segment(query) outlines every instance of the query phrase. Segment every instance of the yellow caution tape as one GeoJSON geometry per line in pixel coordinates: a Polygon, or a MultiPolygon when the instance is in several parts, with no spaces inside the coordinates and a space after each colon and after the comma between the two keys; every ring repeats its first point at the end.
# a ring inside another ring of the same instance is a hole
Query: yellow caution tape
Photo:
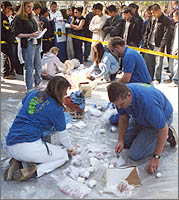
{"type": "MultiPolygon", "coordinates": [[[[147,49],[139,48],[131,46],[128,46],[131,48],[137,51],[140,51],[141,52],[150,54],[155,55],[166,57],[177,59],[178,59],[178,56],[174,55],[172,55],[160,52],[147,49]]],[[[80,36],[77,36],[72,34],[68,34],[60,32],[53,32],[57,35],[63,35],[61,36],[68,35],[70,37],[81,40],[90,42],[94,42],[95,43],[100,42],[104,45],[108,45],[108,42],[101,41],[97,40],[93,40],[93,39],[80,36]]]]}
{"type": "Polygon", "coordinates": [[[47,41],[55,39],[54,38],[53,36],[52,38],[44,39],[42,38],[41,40],[43,41],[47,41]]]}
{"type": "Polygon", "coordinates": [[[7,44],[7,42],[5,41],[1,41],[1,44],[7,44]]]}

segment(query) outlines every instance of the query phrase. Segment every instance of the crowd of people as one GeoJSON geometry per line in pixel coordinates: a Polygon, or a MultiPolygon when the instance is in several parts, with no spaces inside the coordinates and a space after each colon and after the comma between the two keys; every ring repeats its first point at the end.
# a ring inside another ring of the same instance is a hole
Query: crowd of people
{"type": "MultiPolygon", "coordinates": [[[[2,3],[1,10],[1,16],[2,36],[1,47],[3,62],[3,78],[11,79],[15,79],[17,74],[22,74],[25,70],[25,79],[27,91],[39,86],[41,78],[40,72],[42,66],[43,54],[49,52],[50,49],[55,46],[55,23],[58,21],[65,21],[66,33],[71,33],[76,36],[82,36],[99,41],[108,41],[110,37],[118,36],[125,40],[127,45],[131,46],[144,48],[174,55],[178,55],[178,1],[172,1],[173,9],[172,13],[166,15],[166,11],[163,13],[159,5],[155,4],[148,7],[143,18],[138,14],[139,6],[133,2],[129,6],[123,5],[119,9],[114,5],[109,6],[104,9],[101,3],[94,4],[91,10],[83,17],[83,7],[68,7],[65,14],[58,10],[56,2],[52,2],[50,6],[50,10],[46,7],[42,7],[40,3],[26,2],[13,8],[11,3],[7,1],[2,3]],[[46,27],[47,30],[41,39],[34,39],[39,35],[38,31],[43,31],[46,27]],[[33,70],[35,70],[34,83],[32,78],[33,70]]],[[[74,58],[78,59],[81,64],[88,61],[89,57],[94,60],[94,50],[95,42],[84,41],[79,39],[73,38],[67,36],[66,41],[66,47],[65,49],[67,56],[64,60],[70,60],[74,58]]],[[[164,57],[150,54],[142,53],[152,80],[156,85],[161,82],[164,57]]],[[[165,82],[173,86],[178,86],[178,74],[177,59],[168,58],[168,67],[165,69],[169,77],[165,82]]],[[[108,53],[108,58],[112,54],[106,46],[104,51],[108,53]]],[[[116,58],[120,65],[119,70],[121,70],[123,63],[116,58]]],[[[64,52],[58,52],[62,54],[64,52]]]]}
{"type": "MultiPolygon", "coordinates": [[[[147,172],[152,173],[157,171],[164,146],[167,141],[173,148],[177,144],[174,130],[171,125],[173,120],[173,109],[171,104],[164,94],[153,85],[161,83],[162,77],[163,57],[161,56],[138,52],[128,46],[145,48],[174,55],[178,55],[178,5],[177,1],[171,3],[175,6],[170,16],[165,15],[158,4],[151,5],[145,12],[145,22],[138,12],[139,6],[133,3],[128,6],[122,5],[120,12],[114,4],[107,7],[104,15],[102,3],[94,4],[92,10],[84,17],[82,7],[72,7],[67,9],[67,20],[57,8],[57,2],[51,2],[50,10],[30,1],[22,3],[11,23],[8,18],[12,7],[11,3],[7,1],[2,3],[2,41],[1,45],[4,61],[3,78],[14,78],[16,72],[24,66],[26,88],[28,93],[22,101],[22,105],[12,125],[6,138],[7,149],[12,157],[9,167],[5,172],[5,180],[11,180],[22,181],[35,176],[39,177],[59,167],[69,160],[69,156],[77,154],[76,147],[71,144],[66,128],[64,112],[64,99],[71,85],[67,79],[61,76],[54,76],[57,70],[64,72],[68,62],[62,63],[58,57],[58,49],[55,45],[54,27],[58,20],[65,21],[67,32],[77,36],[89,37],[100,42],[91,42],[67,36],[66,40],[68,60],[78,59],[80,64],[92,57],[93,63],[89,70],[89,78],[104,78],[107,82],[111,82],[107,87],[109,100],[115,107],[118,113],[110,119],[111,124],[118,124],[119,128],[118,142],[114,152],[119,153],[125,148],[129,149],[128,156],[134,160],[140,160],[153,155],[148,165],[147,172]],[[43,140],[43,132],[55,130],[66,150],[56,145],[50,144],[43,140]],[[41,91],[40,84],[43,76],[49,79],[46,89],[41,91]],[[116,74],[122,69],[121,78],[116,80],[116,74]],[[38,32],[47,29],[42,38],[38,38],[40,33],[38,32]],[[27,167],[22,166],[23,162],[34,163],[27,167]],[[109,45],[103,45],[101,41],[107,41],[109,45]],[[43,67],[47,64],[47,70],[43,67]]],[[[168,58],[170,77],[166,82],[172,82],[173,87],[178,85],[178,59],[168,58]]]]}

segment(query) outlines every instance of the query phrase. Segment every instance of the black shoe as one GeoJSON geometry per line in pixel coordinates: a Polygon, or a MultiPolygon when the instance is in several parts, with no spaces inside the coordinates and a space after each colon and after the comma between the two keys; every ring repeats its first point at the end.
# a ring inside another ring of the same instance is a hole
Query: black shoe
{"type": "Polygon", "coordinates": [[[110,77],[110,81],[114,81],[116,78],[117,73],[115,74],[111,74],[110,77]]]}
{"type": "Polygon", "coordinates": [[[168,134],[167,142],[169,143],[171,147],[175,147],[177,144],[177,135],[175,129],[171,126],[170,126],[168,134]]]}
{"type": "Polygon", "coordinates": [[[16,76],[12,74],[8,75],[3,75],[3,79],[15,80],[16,78],[16,76]]]}
{"type": "Polygon", "coordinates": [[[92,76],[87,76],[88,79],[92,81],[94,81],[96,78],[91,75],[92,76]]]}
{"type": "Polygon", "coordinates": [[[123,73],[122,72],[122,70],[120,70],[116,73],[119,74],[123,73]]]}
{"type": "Polygon", "coordinates": [[[165,70],[169,70],[169,67],[164,67],[165,70]]]}
{"type": "Polygon", "coordinates": [[[171,73],[170,70],[168,70],[164,71],[168,74],[171,73]]]}

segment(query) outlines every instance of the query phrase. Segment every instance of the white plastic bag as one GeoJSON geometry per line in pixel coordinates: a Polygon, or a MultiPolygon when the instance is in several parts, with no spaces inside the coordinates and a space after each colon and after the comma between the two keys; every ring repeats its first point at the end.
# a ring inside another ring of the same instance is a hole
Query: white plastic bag
{"type": "Polygon", "coordinates": [[[102,120],[106,123],[110,123],[110,121],[109,120],[112,115],[114,115],[118,114],[117,109],[112,106],[114,105],[110,104],[109,108],[105,111],[102,117],[102,120]]]}
{"type": "Polygon", "coordinates": [[[83,197],[91,192],[91,190],[88,186],[77,181],[75,181],[69,177],[65,176],[61,175],[63,176],[56,176],[52,174],[51,177],[53,177],[57,182],[57,186],[59,187],[60,191],[74,198],[81,198],[79,199],[83,198],[83,197]]]}
{"type": "Polygon", "coordinates": [[[124,180],[121,180],[118,184],[114,185],[108,185],[104,188],[103,193],[112,193],[117,196],[128,197],[130,197],[134,188],[134,186],[128,184],[128,182],[124,180]]]}

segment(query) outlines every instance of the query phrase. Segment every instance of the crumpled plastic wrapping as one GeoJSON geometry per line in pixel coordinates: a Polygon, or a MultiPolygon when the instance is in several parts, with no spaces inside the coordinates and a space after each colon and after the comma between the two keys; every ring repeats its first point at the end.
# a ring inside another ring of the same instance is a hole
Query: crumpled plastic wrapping
{"type": "MultiPolygon", "coordinates": [[[[178,148],[170,148],[169,144],[166,144],[161,157],[159,170],[162,174],[161,178],[156,178],[155,175],[149,175],[146,171],[146,167],[151,158],[147,158],[140,161],[134,161],[128,158],[128,150],[124,149],[120,155],[119,159],[117,160],[114,150],[118,137],[117,132],[110,132],[110,126],[106,127],[102,117],[93,116],[86,110],[83,121],[87,126],[80,129],[74,126],[68,129],[69,134],[72,141],[72,145],[78,146],[80,150],[80,155],[82,162],[80,166],[73,166],[77,168],[81,167],[93,171],[85,181],[95,180],[97,183],[95,187],[91,189],[89,193],[82,198],[95,199],[116,199],[123,198],[142,199],[146,198],[151,199],[174,199],[178,198],[178,148]],[[124,193],[122,197],[117,196],[112,193],[105,193],[101,192],[105,189],[105,169],[109,167],[118,167],[115,162],[118,161],[119,166],[124,165],[137,165],[139,172],[139,176],[143,186],[133,188],[131,195],[124,193]],[[89,158],[97,159],[97,164],[91,166],[89,158]],[[102,134],[99,129],[104,129],[102,134]]],[[[60,191],[59,187],[55,179],[51,177],[51,175],[58,176],[63,173],[64,170],[72,166],[71,160],[61,167],[39,178],[34,178],[24,182],[7,182],[3,180],[3,174],[9,163],[10,157],[5,144],[5,137],[18,111],[18,105],[21,100],[11,99],[1,100],[1,140],[3,144],[3,148],[1,152],[1,199],[41,199],[45,198],[52,199],[68,199],[72,197],[60,191]]],[[[94,104],[106,104],[109,102],[104,100],[106,92],[100,92],[101,88],[99,86],[99,91],[94,91],[93,98],[86,98],[86,108],[93,107],[94,104]]],[[[171,94],[163,88],[164,93],[168,96],[174,107],[174,120],[173,125],[178,133],[177,127],[178,127],[177,118],[178,120],[177,94],[171,91],[171,94]]],[[[71,179],[76,182],[87,186],[86,183],[80,183],[79,181],[71,179]]],[[[70,178],[68,174],[66,178],[70,178]]],[[[71,122],[72,124],[76,122],[71,122]]]]}
{"type": "Polygon", "coordinates": [[[119,180],[119,183],[114,185],[106,186],[102,192],[105,193],[112,193],[116,196],[121,198],[124,197],[126,198],[127,196],[128,198],[132,196],[132,193],[134,189],[134,186],[128,184],[128,182],[124,180],[119,180]]]}
{"type": "Polygon", "coordinates": [[[66,176],[58,176],[58,177],[52,174],[51,177],[53,177],[57,182],[57,186],[59,187],[60,191],[74,198],[78,198],[80,199],[84,197],[86,195],[90,193],[91,189],[85,185],[81,183],[77,182],[76,182],[72,179],[66,176]]]}

